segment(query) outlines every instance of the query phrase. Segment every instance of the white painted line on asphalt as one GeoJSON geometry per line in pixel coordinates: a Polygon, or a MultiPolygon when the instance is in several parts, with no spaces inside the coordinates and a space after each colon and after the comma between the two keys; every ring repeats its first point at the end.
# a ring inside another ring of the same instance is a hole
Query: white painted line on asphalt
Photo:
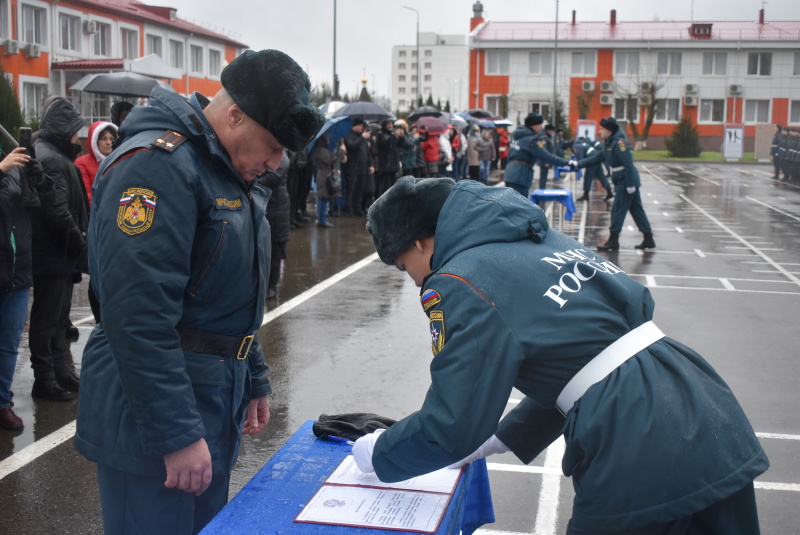
{"type": "Polygon", "coordinates": [[[479,529],[474,532],[477,535],[531,535],[530,533],[505,531],[491,530],[479,529]]]}
{"type": "Polygon", "coordinates": [[[717,186],[721,186],[721,183],[698,175],[686,169],[679,167],[676,168],[685,173],[693,176],[699,179],[717,186]]]}
{"type": "Polygon", "coordinates": [[[791,491],[800,492],[800,484],[779,483],[775,483],[761,482],[756,481],[753,486],[757,489],[770,490],[791,491]]]}
{"type": "Polygon", "coordinates": [[[565,451],[565,442],[563,437],[557,440],[547,449],[545,458],[544,469],[539,497],[539,501],[533,535],[554,535],[558,518],[559,499],[562,473],[554,474],[549,472],[558,469],[565,451]]]}
{"type": "Polygon", "coordinates": [[[666,212],[662,212],[662,215],[666,217],[669,217],[669,213],[665,211],[666,212]]]}
{"type": "Polygon", "coordinates": [[[800,435],[786,434],[769,433],[763,432],[756,432],[756,436],[759,438],[773,439],[786,440],[800,440],[800,435]]]}
{"type": "Polygon", "coordinates": [[[740,236],[730,228],[703,209],[684,195],[682,194],[679,196],[686,202],[690,204],[700,211],[704,213],[709,219],[713,221],[727,232],[733,236],[759,256],[769,263],[775,268],[800,287],[800,279],[789,272],[762,251],[749,243],[746,239],[740,236]]]}
{"type": "Polygon", "coordinates": [[[50,450],[67,441],[74,436],[77,422],[73,421],[58,430],[40,439],[0,462],[0,480],[23,467],[50,450]]]}
{"type": "Polygon", "coordinates": [[[487,463],[487,468],[489,471],[506,472],[529,474],[548,474],[563,475],[560,468],[547,468],[543,466],[532,466],[511,464],[499,463],[487,463]]]}
{"type": "Polygon", "coordinates": [[[694,249],[694,250],[698,257],[702,258],[706,258],[706,255],[699,249],[694,249]]]}
{"type": "Polygon", "coordinates": [[[800,221],[800,217],[798,217],[785,211],[763,202],[759,200],[749,196],[745,197],[751,201],[761,205],[797,221],[800,221]]]}
{"type": "Polygon", "coordinates": [[[729,290],[730,291],[736,291],[736,289],[730,281],[726,278],[720,278],[719,280],[725,289],[729,290]]]}
{"type": "Polygon", "coordinates": [[[682,234],[683,232],[682,228],[680,227],[675,227],[675,229],[678,233],[682,234]]]}
{"type": "Polygon", "coordinates": [[[646,281],[645,285],[652,288],[657,286],[655,278],[651,275],[645,275],[645,279],[646,281]]]}

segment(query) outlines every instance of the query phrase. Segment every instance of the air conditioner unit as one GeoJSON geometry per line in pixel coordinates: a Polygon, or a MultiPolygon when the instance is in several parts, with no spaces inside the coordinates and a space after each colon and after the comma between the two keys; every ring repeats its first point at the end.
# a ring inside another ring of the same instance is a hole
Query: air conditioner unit
{"type": "Polygon", "coordinates": [[[589,92],[594,91],[595,89],[595,83],[596,82],[587,80],[582,82],[582,91],[589,92]]]}
{"type": "Polygon", "coordinates": [[[742,92],[742,86],[738,84],[733,84],[729,86],[729,93],[731,96],[740,95],[742,92]]]}
{"type": "Polygon", "coordinates": [[[696,94],[698,90],[698,88],[697,84],[686,84],[685,89],[685,93],[689,95],[696,94]]]}
{"type": "Polygon", "coordinates": [[[649,106],[653,103],[652,96],[653,95],[647,94],[644,95],[641,95],[639,99],[639,104],[643,106],[649,106]]]}
{"type": "Polygon", "coordinates": [[[601,81],[600,84],[600,90],[603,92],[613,92],[614,90],[614,82],[612,81],[601,81]]]}
{"type": "Polygon", "coordinates": [[[83,22],[83,29],[84,33],[91,34],[95,34],[98,30],[98,25],[97,21],[91,20],[87,20],[83,22]]]}
{"type": "Polygon", "coordinates": [[[613,105],[614,103],[614,96],[610,94],[601,94],[600,97],[600,104],[603,105],[613,105]]]}
{"type": "Polygon", "coordinates": [[[4,54],[10,55],[13,54],[18,54],[20,50],[19,42],[15,40],[9,40],[4,41],[3,45],[4,49],[4,54]]]}
{"type": "Polygon", "coordinates": [[[26,56],[30,58],[36,58],[40,57],[41,53],[41,45],[33,43],[26,44],[25,50],[26,56]]]}
{"type": "Polygon", "coordinates": [[[697,106],[698,104],[698,100],[699,100],[697,96],[693,96],[689,95],[684,97],[684,105],[687,106],[697,106]]]}
{"type": "Polygon", "coordinates": [[[642,92],[649,92],[653,90],[653,84],[648,82],[642,82],[640,86],[642,92]]]}

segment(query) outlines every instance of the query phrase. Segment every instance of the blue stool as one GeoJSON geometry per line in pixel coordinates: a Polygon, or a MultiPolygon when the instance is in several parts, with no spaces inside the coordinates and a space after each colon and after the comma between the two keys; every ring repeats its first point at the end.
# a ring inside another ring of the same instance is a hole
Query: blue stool
{"type": "Polygon", "coordinates": [[[559,202],[562,206],[562,217],[559,221],[559,230],[563,230],[561,224],[563,220],[572,221],[574,212],[576,212],[576,209],[571,191],[564,189],[535,189],[530,195],[530,200],[538,205],[541,202],[559,202]]]}

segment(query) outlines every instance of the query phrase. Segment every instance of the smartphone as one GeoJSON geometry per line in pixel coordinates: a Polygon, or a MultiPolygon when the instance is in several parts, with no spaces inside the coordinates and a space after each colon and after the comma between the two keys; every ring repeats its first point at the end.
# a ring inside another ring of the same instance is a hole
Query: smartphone
{"type": "Polygon", "coordinates": [[[25,148],[30,155],[31,153],[31,137],[32,135],[31,128],[27,127],[19,127],[19,146],[25,148]]]}

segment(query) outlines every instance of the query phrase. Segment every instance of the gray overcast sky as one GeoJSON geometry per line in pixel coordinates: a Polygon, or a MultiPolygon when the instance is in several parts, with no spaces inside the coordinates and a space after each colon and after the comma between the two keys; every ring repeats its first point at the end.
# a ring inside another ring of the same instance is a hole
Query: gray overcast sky
{"type": "MultiPolygon", "coordinates": [[[[391,71],[391,46],[415,44],[416,14],[402,6],[408,6],[419,10],[420,33],[468,34],[474,0],[337,0],[337,66],[341,92],[351,94],[360,89],[360,79],[366,75],[369,89],[388,97],[391,71]]],[[[231,36],[254,49],[275,48],[287,53],[309,72],[313,86],[322,82],[331,83],[333,71],[333,0],[142,0],[146,3],[176,8],[180,17],[213,29],[232,32],[231,36]]],[[[558,8],[560,21],[570,20],[572,10],[577,10],[577,21],[608,21],[610,9],[617,9],[617,21],[681,20],[685,21],[758,20],[758,10],[765,7],[766,20],[800,20],[800,2],[794,0],[712,0],[665,0],[661,2],[634,0],[595,1],[561,0],[558,8]]],[[[484,18],[496,21],[554,21],[556,13],[556,1],[510,0],[483,0],[484,18]]]]}

